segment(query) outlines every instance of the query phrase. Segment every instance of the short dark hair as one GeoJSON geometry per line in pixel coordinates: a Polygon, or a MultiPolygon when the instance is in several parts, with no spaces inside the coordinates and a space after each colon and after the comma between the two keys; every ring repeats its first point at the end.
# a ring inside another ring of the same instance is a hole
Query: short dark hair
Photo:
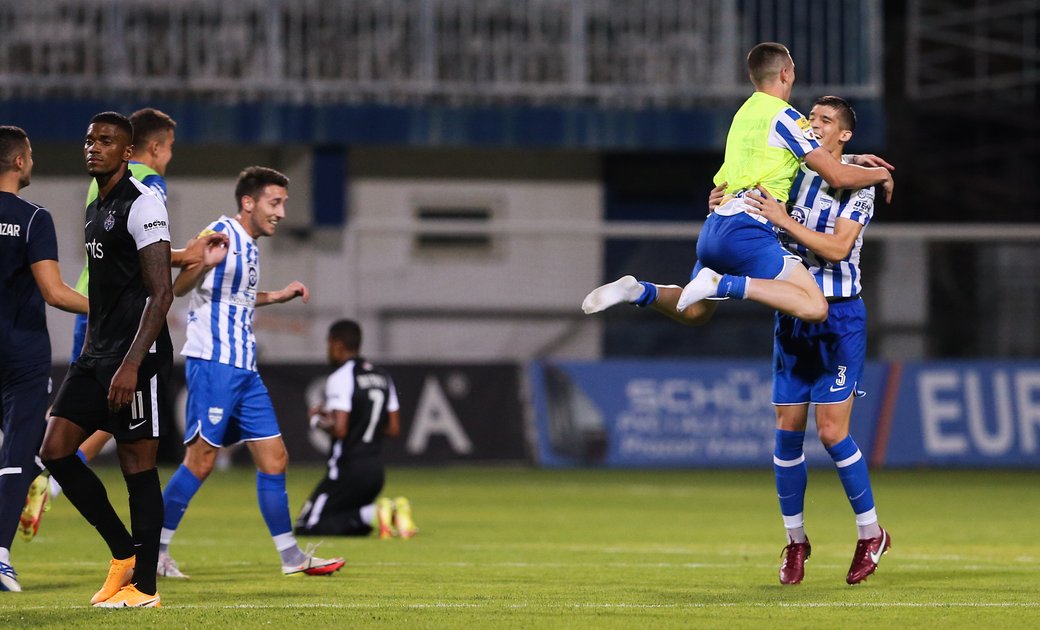
{"type": "Polygon", "coordinates": [[[239,174],[235,189],[235,196],[236,204],[241,204],[241,199],[245,196],[249,196],[255,199],[260,195],[265,187],[269,185],[276,185],[288,188],[289,178],[285,175],[273,169],[260,166],[252,166],[246,168],[239,174]]]}
{"type": "Polygon", "coordinates": [[[360,350],[362,338],[360,325],[355,321],[347,319],[343,319],[337,321],[330,326],[328,334],[329,338],[334,339],[340,342],[349,350],[355,352],[360,350]]]}
{"type": "Polygon", "coordinates": [[[774,42],[762,42],[752,48],[747,57],[747,65],[749,74],[753,83],[758,86],[775,77],[784,66],[786,62],[791,56],[787,47],[782,44],[774,42]]]}
{"type": "Polygon", "coordinates": [[[839,121],[843,129],[851,131],[855,130],[857,120],[855,112],[849,102],[842,98],[837,96],[828,95],[817,98],[813,103],[813,107],[820,105],[828,106],[834,108],[838,114],[839,121]]]}
{"type": "Polygon", "coordinates": [[[115,126],[126,134],[129,143],[133,145],[134,135],[134,129],[129,119],[125,116],[117,112],[111,111],[107,111],[96,114],[92,117],[89,124],[101,123],[110,124],[115,126]]]}
{"type": "Polygon", "coordinates": [[[15,163],[15,159],[24,152],[28,144],[28,136],[24,130],[15,126],[5,125],[0,127],[0,173],[16,170],[15,163]]]}
{"type": "Polygon", "coordinates": [[[157,109],[148,107],[138,110],[131,114],[129,118],[133,128],[134,135],[133,140],[135,145],[139,145],[152,139],[158,134],[167,130],[174,130],[177,125],[176,121],[167,114],[157,109]]]}

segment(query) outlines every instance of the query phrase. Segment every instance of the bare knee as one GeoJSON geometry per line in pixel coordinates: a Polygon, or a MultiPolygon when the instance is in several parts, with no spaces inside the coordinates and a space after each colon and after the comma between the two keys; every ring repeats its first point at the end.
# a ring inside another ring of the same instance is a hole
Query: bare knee
{"type": "Polygon", "coordinates": [[[816,423],[818,436],[822,444],[826,447],[831,447],[837,444],[843,440],[848,436],[848,423],[839,421],[831,421],[817,413],[816,423]]]}
{"type": "Polygon", "coordinates": [[[81,443],[87,436],[86,431],[74,423],[64,418],[52,417],[47,427],[44,440],[39,451],[39,455],[42,461],[50,461],[73,455],[81,443]]]}
{"type": "Polygon", "coordinates": [[[219,449],[207,443],[203,440],[197,438],[187,446],[184,462],[184,466],[199,480],[205,480],[213,470],[219,449]]]}
{"type": "Polygon", "coordinates": [[[259,471],[266,474],[282,474],[286,472],[288,463],[288,455],[287,450],[283,449],[280,451],[265,453],[263,457],[257,459],[256,465],[259,471]]]}
{"type": "Polygon", "coordinates": [[[814,299],[806,308],[803,313],[799,318],[809,323],[822,323],[828,318],[829,307],[826,299],[821,296],[819,299],[814,299]]]}
{"type": "Polygon", "coordinates": [[[144,439],[133,442],[117,444],[117,452],[121,470],[124,475],[131,475],[150,470],[156,467],[156,457],[158,445],[158,439],[144,439]]]}

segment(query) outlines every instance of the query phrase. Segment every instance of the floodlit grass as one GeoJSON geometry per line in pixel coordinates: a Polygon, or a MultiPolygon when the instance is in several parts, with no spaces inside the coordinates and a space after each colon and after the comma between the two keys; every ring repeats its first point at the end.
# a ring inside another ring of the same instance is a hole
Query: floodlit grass
{"type": "MultiPolygon", "coordinates": [[[[92,610],[87,601],[103,580],[108,558],[102,541],[64,498],[46,515],[38,538],[28,545],[17,540],[11,553],[25,592],[0,594],[0,628],[89,627],[324,627],[396,626],[400,628],[862,627],[1034,627],[1040,619],[1040,493],[1035,472],[907,471],[874,473],[874,488],[883,525],[893,533],[893,547],[874,576],[856,588],[843,583],[856,538],[851,512],[832,470],[811,470],[806,524],[814,548],[803,585],[782,588],[776,577],[783,534],[770,471],[551,471],[486,468],[391,469],[386,492],[409,496],[421,532],[414,540],[326,539],[319,555],[344,554],[348,566],[333,577],[282,578],[278,558],[256,507],[253,472],[241,469],[214,474],[194,500],[174,541],[173,554],[191,580],[160,580],[162,610],[92,610]]],[[[300,506],[321,471],[298,468],[289,472],[292,509],[300,506]]],[[[125,516],[125,489],[115,469],[100,469],[115,503],[125,516]]]]}

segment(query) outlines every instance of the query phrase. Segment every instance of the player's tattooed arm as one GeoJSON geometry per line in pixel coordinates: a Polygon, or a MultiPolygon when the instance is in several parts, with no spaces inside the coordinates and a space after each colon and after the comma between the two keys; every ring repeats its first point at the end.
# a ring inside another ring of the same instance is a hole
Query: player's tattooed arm
{"type": "Polygon", "coordinates": [[[148,294],[137,332],[131,346],[111,381],[108,399],[110,408],[116,410],[129,403],[136,387],[138,368],[165,324],[167,314],[173,300],[173,292],[170,271],[170,244],[166,241],[159,241],[143,247],[138,251],[143,283],[148,294]]]}

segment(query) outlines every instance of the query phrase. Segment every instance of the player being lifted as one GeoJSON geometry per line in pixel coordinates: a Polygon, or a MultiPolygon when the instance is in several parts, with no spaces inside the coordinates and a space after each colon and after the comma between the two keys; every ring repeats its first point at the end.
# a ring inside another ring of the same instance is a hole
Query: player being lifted
{"type": "MultiPolygon", "coordinates": [[[[834,462],[856,517],[859,539],[846,580],[850,584],[860,583],[875,571],[881,556],[892,545],[887,532],[879,527],[866,462],[849,432],[853,398],[858,395],[865,355],[865,308],[860,296],[859,262],[863,228],[873,216],[873,188],[840,190],[827,185],[819,174],[803,164],[790,192],[792,212],[789,217],[786,206],[766,195],[746,196],[748,214],[761,217],[781,231],[784,246],[801,260],[829,302],[829,315],[825,322],[807,322],[780,312],[776,313],[773,396],[776,413],[774,469],[781,510],[788,536],[779,576],[782,584],[799,584],[804,576],[804,565],[811,551],[804,527],[803,509],[807,478],[803,447],[809,404],[814,405],[818,435],[834,462]]],[[[848,103],[838,97],[823,97],[815,102],[808,121],[821,146],[837,160],[852,161],[841,154],[855,127],[855,115],[848,103]]],[[[686,324],[702,324],[710,319],[718,302],[699,301],[680,312],[674,308],[681,290],[674,286],[658,286],[657,298],[647,306],[664,315],[686,324]]],[[[712,191],[708,207],[716,208],[724,200],[725,182],[712,191]]],[[[875,156],[859,156],[858,163],[892,167],[875,156]]]]}
{"type": "Polygon", "coordinates": [[[213,469],[219,449],[245,440],[257,468],[256,481],[260,510],[281,559],[283,574],[321,575],[335,572],[345,564],[342,558],[324,559],[313,556],[313,550],[302,551],[293,535],[285,479],[288,456],[266,387],[256,369],[256,340],[252,328],[254,309],[264,305],[287,302],[301,296],[305,303],[310,298],[306,286],[295,280],[279,291],[259,291],[260,262],[258,240],[264,236],[272,236],[285,215],[289,181],[284,174],[269,168],[254,166],[240,172],[234,194],[239,213],[234,217],[221,216],[201,233],[226,233],[230,240],[228,256],[215,266],[201,265],[182,270],[173,285],[176,295],[190,294],[186,342],[181,354],[185,356],[188,393],[185,436],[187,447],[184,461],[171,478],[164,492],[165,514],[161,535],[160,576],[186,578],[169,554],[169,545],[189,503],[213,469]]]}
{"type": "MultiPolygon", "coordinates": [[[[715,184],[728,183],[722,204],[706,219],[696,246],[698,256],[689,284],[668,301],[680,320],[694,319],[685,310],[704,299],[723,298],[749,299],[807,321],[820,322],[827,317],[827,302],[815,281],[794,255],[783,249],[765,218],[749,212],[745,197],[759,194],[756,187],[760,185],[773,197],[785,202],[800,165],[803,161],[834,188],[857,189],[881,183],[888,201],[894,184],[887,169],[879,167],[866,168],[838,161],[830,152],[821,149],[807,120],[788,104],[795,79],[795,65],[785,45],[769,42],[756,45],[747,56],[747,68],[755,91],[735,114],[727,138],[724,163],[714,178],[715,184]]],[[[658,301],[659,286],[627,276],[589,292],[582,304],[583,312],[592,314],[624,301],[645,307],[658,301]]],[[[714,308],[696,308],[697,313],[710,313],[714,308]]]]}
{"type": "Polygon", "coordinates": [[[326,474],[305,504],[296,522],[295,532],[300,535],[337,535],[366,536],[377,526],[381,540],[391,538],[395,531],[402,538],[410,538],[418,532],[411,517],[410,503],[405,497],[376,499],[384,486],[385,472],[382,457],[383,437],[396,438],[400,431],[399,406],[396,389],[389,373],[360,357],[361,327],[353,320],[339,320],[328,331],[328,360],[336,368],[326,381],[324,405],[311,410],[312,425],[325,431],[333,438],[326,474]]]}

